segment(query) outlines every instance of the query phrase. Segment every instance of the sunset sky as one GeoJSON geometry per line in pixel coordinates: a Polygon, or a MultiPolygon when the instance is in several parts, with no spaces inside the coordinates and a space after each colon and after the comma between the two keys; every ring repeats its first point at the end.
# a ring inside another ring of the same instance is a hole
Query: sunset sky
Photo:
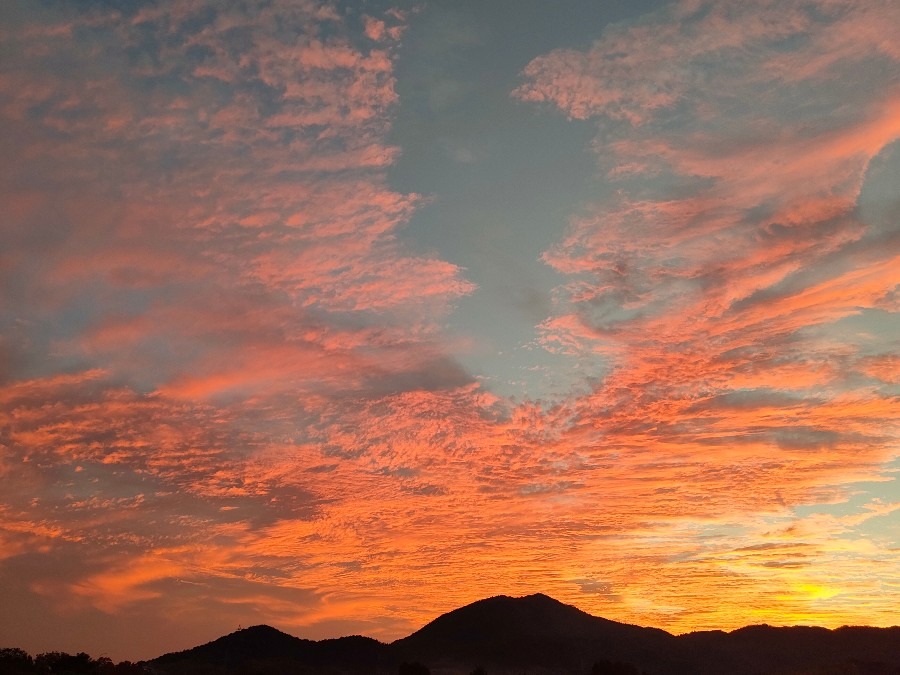
{"type": "Polygon", "coordinates": [[[751,624],[900,625],[900,4],[894,0],[415,0],[410,2],[283,0],[1,0],[0,13],[0,645],[137,660],[192,646],[256,623],[313,639],[360,633],[386,641],[402,637],[442,613],[485,596],[541,592],[606,618],[682,632],[751,624]]]}

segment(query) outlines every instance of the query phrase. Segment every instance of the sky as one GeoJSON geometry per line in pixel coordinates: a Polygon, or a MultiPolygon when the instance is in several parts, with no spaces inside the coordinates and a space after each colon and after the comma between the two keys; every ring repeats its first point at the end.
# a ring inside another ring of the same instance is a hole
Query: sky
{"type": "Polygon", "coordinates": [[[490,0],[242,0],[224,4],[210,0],[3,0],[0,8],[0,440],[0,645],[144,660],[262,622],[312,640],[356,633],[393,641],[457,606],[490,596],[542,592],[596,615],[680,633],[753,624],[897,625],[900,573],[900,4],[889,0],[490,0]]]}

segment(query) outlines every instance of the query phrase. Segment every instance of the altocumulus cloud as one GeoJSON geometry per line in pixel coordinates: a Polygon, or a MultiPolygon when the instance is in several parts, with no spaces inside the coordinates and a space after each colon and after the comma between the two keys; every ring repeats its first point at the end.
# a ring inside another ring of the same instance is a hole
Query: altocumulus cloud
{"type": "Polygon", "coordinates": [[[564,277],[541,325],[543,348],[607,364],[605,374],[552,403],[507,400],[484,388],[452,358],[466,343],[448,328],[455,303],[478,289],[452,261],[414,246],[401,230],[430,198],[392,189],[386,175],[401,151],[387,141],[396,107],[395,63],[406,32],[415,28],[412,11],[358,11],[341,4],[278,0],[223,8],[209,1],[130,5],[9,3],[3,8],[0,100],[3,152],[17,164],[2,175],[0,342],[0,586],[22,612],[0,619],[3,634],[25,646],[38,624],[72,642],[36,648],[107,651],[109,639],[130,659],[200,642],[244,624],[266,622],[313,637],[360,632],[393,639],[442,611],[481,596],[542,591],[612,618],[682,629],[769,622],[889,623],[896,605],[897,548],[881,524],[897,507],[870,486],[890,481],[898,431],[896,409],[897,201],[890,187],[900,123],[894,40],[900,11],[888,2],[674,2],[635,21],[610,25],[588,48],[552,50],[526,65],[513,95],[523,105],[596,125],[591,147],[601,174],[616,190],[578,210],[543,260],[564,277]]]}

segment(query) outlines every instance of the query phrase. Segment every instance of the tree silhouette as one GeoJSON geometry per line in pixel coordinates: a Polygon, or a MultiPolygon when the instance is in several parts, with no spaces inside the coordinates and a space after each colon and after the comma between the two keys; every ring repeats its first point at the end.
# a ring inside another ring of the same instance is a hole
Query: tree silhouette
{"type": "Polygon", "coordinates": [[[487,675],[487,671],[482,667],[478,666],[469,674],[472,675],[487,675]]]}
{"type": "Polygon", "coordinates": [[[34,672],[34,663],[32,658],[28,653],[21,649],[15,648],[2,648],[0,651],[0,672],[11,675],[22,675],[34,672]]]}
{"type": "Polygon", "coordinates": [[[55,675],[91,675],[96,672],[95,664],[89,654],[83,652],[73,655],[63,652],[46,652],[38,655],[35,659],[35,665],[39,673],[51,673],[55,675]]]}
{"type": "Polygon", "coordinates": [[[630,664],[619,662],[614,662],[606,660],[602,660],[595,663],[590,671],[590,675],[641,675],[637,668],[630,664]]]}
{"type": "Polygon", "coordinates": [[[409,663],[405,662],[399,666],[398,675],[430,675],[430,671],[428,667],[418,662],[409,663]]]}

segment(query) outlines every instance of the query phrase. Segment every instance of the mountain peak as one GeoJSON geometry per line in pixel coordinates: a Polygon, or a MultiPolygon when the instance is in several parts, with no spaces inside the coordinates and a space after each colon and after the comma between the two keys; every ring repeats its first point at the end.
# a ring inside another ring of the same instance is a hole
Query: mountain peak
{"type": "Polygon", "coordinates": [[[657,653],[665,650],[675,638],[664,631],[628,625],[589,615],[576,607],[565,604],[543,593],[517,597],[500,595],[477,601],[442,615],[408,637],[395,642],[390,646],[405,657],[423,661],[438,655],[448,663],[454,659],[485,665],[505,663],[520,666],[547,666],[563,663],[576,671],[583,665],[604,656],[614,656],[621,660],[628,660],[641,650],[657,653]]]}
{"type": "Polygon", "coordinates": [[[564,606],[568,606],[560,601],[550,596],[540,592],[517,597],[503,596],[499,597],[508,597],[514,601],[537,602],[564,606]]]}
{"type": "Polygon", "coordinates": [[[272,634],[288,635],[273,627],[266,624],[259,624],[257,625],[249,626],[245,628],[241,627],[229,635],[245,634],[243,635],[274,635],[272,634]]]}

